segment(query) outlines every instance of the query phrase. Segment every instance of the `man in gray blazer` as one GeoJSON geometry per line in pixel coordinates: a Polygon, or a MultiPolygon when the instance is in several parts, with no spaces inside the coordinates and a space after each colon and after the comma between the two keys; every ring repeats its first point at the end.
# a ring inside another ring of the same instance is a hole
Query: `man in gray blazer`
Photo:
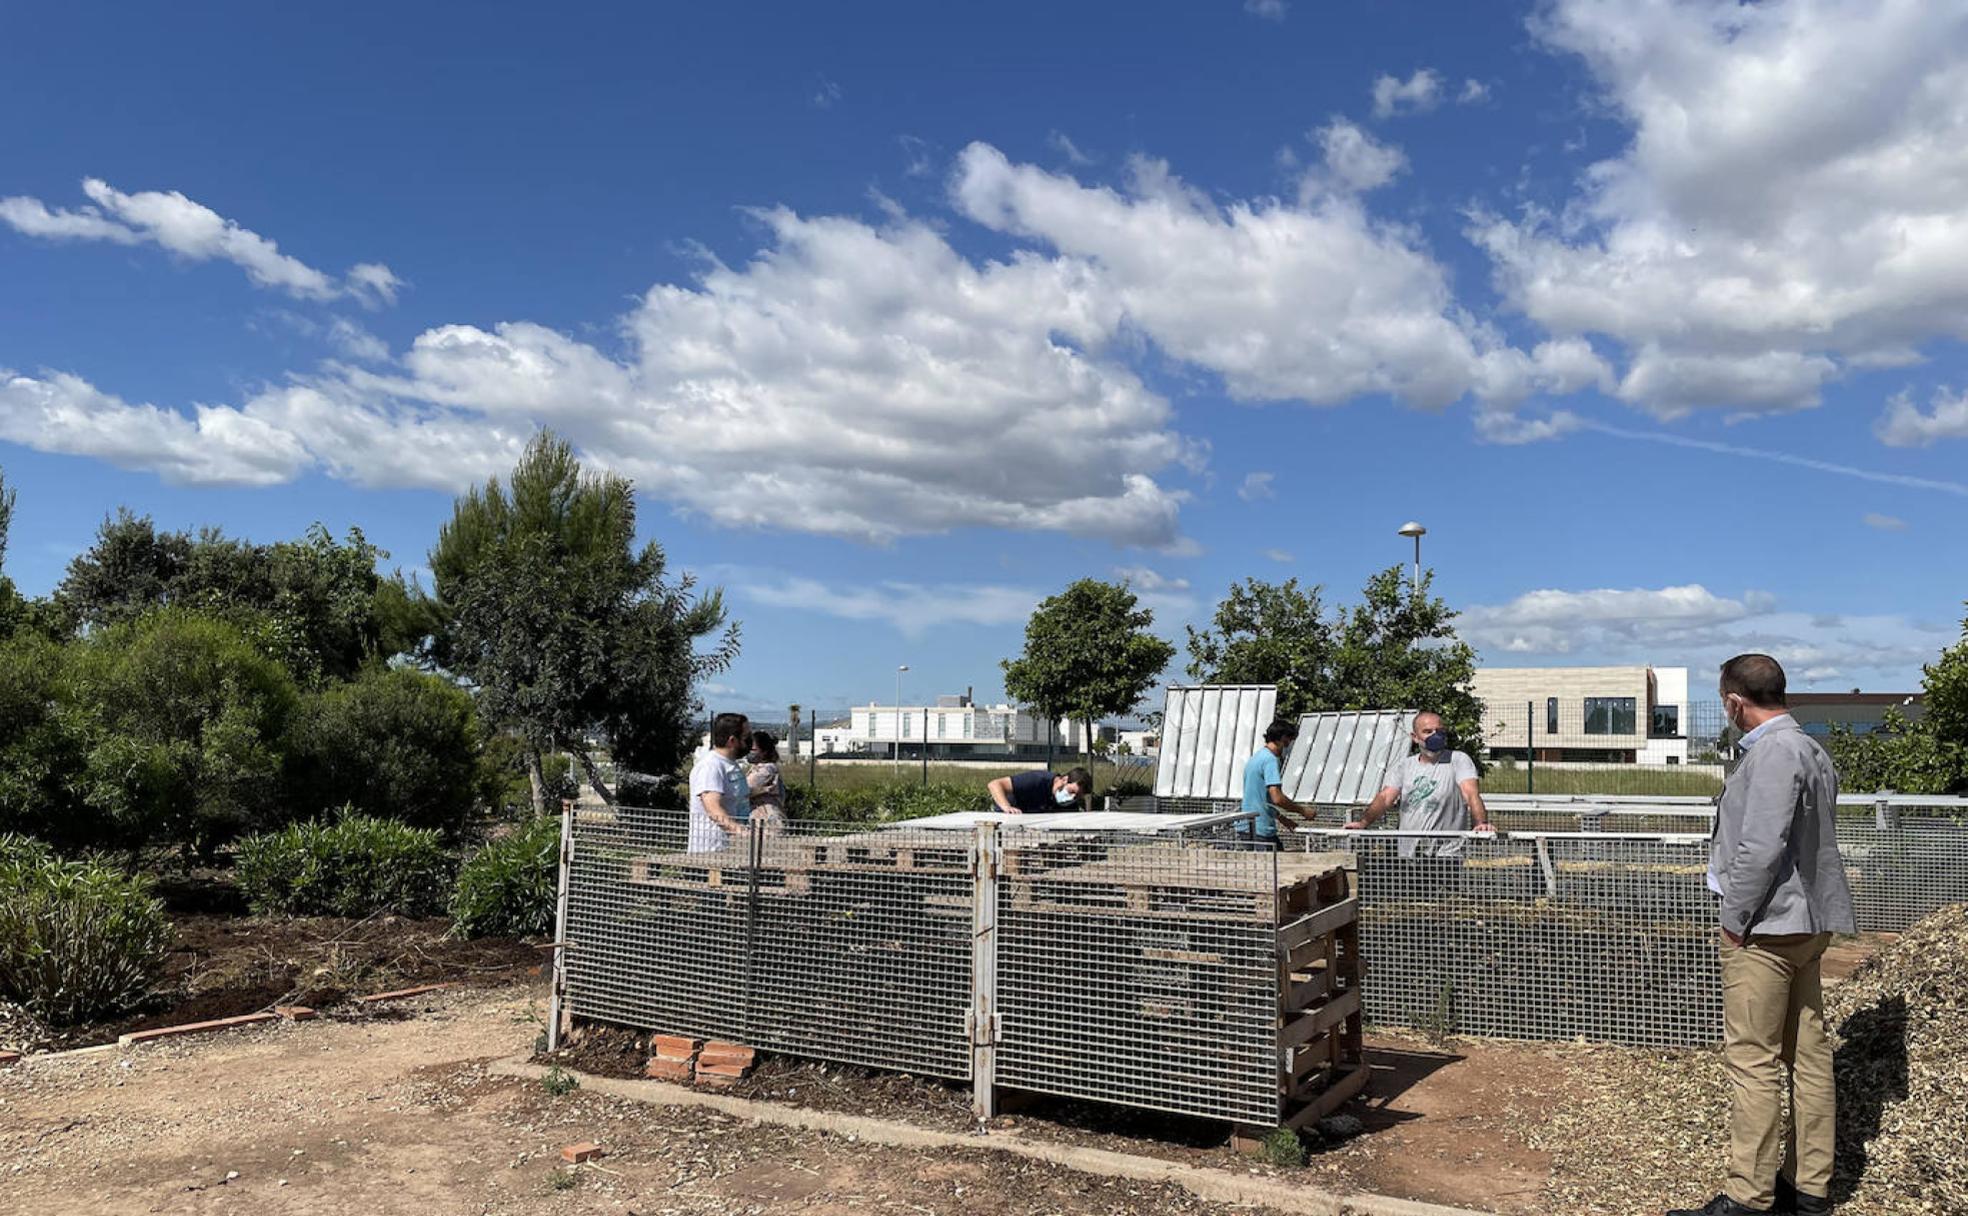
{"type": "Polygon", "coordinates": [[[1706,1205],[1669,1216],[1734,1216],[1746,1212],[1828,1213],[1835,1144],[1833,1052],[1823,1021],[1820,962],[1833,933],[1855,933],[1854,907],[1835,836],[1837,777],[1827,754],[1787,712],[1785,674],[1768,655],[1744,654],[1730,660],[1721,668],[1720,690],[1728,722],[1742,732],[1743,757],[1728,778],[1718,804],[1707,883],[1720,898],[1721,960],[1724,1001],[1724,1053],[1732,1090],[1730,1166],[1725,1191],[1706,1205]],[[1792,1081],[1791,1136],[1785,1143],[1781,1091],[1786,1066],[1792,1081]]]}

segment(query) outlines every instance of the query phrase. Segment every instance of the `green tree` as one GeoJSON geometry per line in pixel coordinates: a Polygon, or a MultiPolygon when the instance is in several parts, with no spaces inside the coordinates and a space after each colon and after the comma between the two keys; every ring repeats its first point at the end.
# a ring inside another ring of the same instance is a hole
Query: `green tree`
{"type": "Polygon", "coordinates": [[[1084,723],[1089,741],[1096,719],[1129,713],[1152,687],[1175,652],[1175,647],[1151,632],[1153,612],[1139,607],[1137,597],[1126,585],[1082,578],[1039,605],[1026,625],[1024,653],[1018,659],[1002,661],[1007,695],[1044,715],[1049,722],[1066,717],[1084,723]]]}
{"type": "Polygon", "coordinates": [[[1924,794],[1968,794],[1968,619],[1964,619],[1962,638],[1942,652],[1936,661],[1923,667],[1924,714],[1919,721],[1911,721],[1897,710],[1889,710],[1882,729],[1857,736],[1845,727],[1837,727],[1825,742],[1846,793],[1890,792],[1924,794]]]}
{"type": "Polygon", "coordinates": [[[1277,683],[1279,716],[1292,719],[1310,712],[1410,708],[1439,711],[1461,749],[1480,756],[1482,747],[1480,705],[1469,691],[1475,670],[1476,652],[1456,636],[1453,625],[1457,613],[1431,594],[1433,572],[1424,577],[1417,593],[1398,564],[1371,576],[1358,603],[1328,616],[1319,585],[1302,590],[1295,579],[1280,585],[1251,580],[1232,586],[1206,630],[1189,629],[1190,677],[1210,683],[1277,683]]]}
{"type": "Polygon", "coordinates": [[[75,782],[80,802],[100,818],[97,835],[126,844],[168,842],[202,855],[240,834],[273,825],[281,818],[281,745],[299,697],[286,669],[257,650],[228,622],[167,607],[137,619],[99,629],[69,647],[71,709],[83,754],[83,770],[75,782]]]}
{"type": "Polygon", "coordinates": [[[0,833],[23,833],[70,849],[95,843],[90,817],[78,812],[74,791],[83,769],[83,752],[69,693],[68,656],[63,646],[35,630],[23,630],[0,642],[0,833]]]}
{"type": "Polygon", "coordinates": [[[479,798],[481,748],[471,695],[446,678],[403,668],[377,668],[304,697],[287,740],[285,774],[289,811],[310,818],[347,806],[364,815],[456,834],[479,798]]]}
{"type": "Polygon", "coordinates": [[[1207,629],[1188,627],[1189,677],[1203,682],[1277,684],[1277,715],[1295,722],[1304,713],[1332,706],[1335,655],[1338,647],[1333,623],[1327,620],[1319,586],[1302,589],[1295,578],[1278,585],[1252,579],[1233,584],[1227,597],[1219,603],[1207,629]]]}
{"type": "Polygon", "coordinates": [[[654,543],[634,548],[635,506],[630,482],[614,475],[585,476],[568,443],[543,433],[529,447],[505,486],[497,478],[459,498],[430,555],[439,623],[431,657],[478,687],[481,713],[490,725],[516,733],[524,744],[536,811],[547,809],[542,753],[566,749],[581,763],[596,791],[613,800],[589,753],[591,735],[604,740],[616,760],[633,769],[672,772],[688,751],[691,724],[699,711],[696,681],[727,666],[737,653],[738,627],[726,624],[721,592],[695,595],[691,578],[667,579],[663,551],[654,543]],[[697,650],[699,639],[718,637],[708,653],[697,650]]]}
{"type": "Polygon", "coordinates": [[[54,597],[71,630],[83,632],[133,619],[159,607],[185,608],[230,621],[264,652],[285,664],[296,679],[311,687],[352,677],[359,669],[398,652],[389,646],[407,645],[421,639],[400,621],[408,600],[401,583],[382,580],[375,568],[383,553],[354,528],[339,542],[318,522],[300,540],[261,545],[227,537],[214,528],[197,534],[158,531],[151,519],[122,510],[102,523],[95,544],[72,561],[54,597]],[[396,626],[386,646],[385,626],[396,626]]]}

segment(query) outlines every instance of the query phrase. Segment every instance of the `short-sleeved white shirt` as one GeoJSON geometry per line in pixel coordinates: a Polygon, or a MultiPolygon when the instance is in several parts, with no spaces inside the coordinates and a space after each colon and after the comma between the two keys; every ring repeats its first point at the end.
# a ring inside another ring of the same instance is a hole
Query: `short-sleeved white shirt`
{"type": "Polygon", "coordinates": [[[697,761],[691,772],[688,821],[689,829],[687,851],[692,853],[717,851],[730,844],[730,835],[712,819],[703,804],[702,795],[706,792],[718,792],[727,818],[737,819],[745,780],[737,763],[714,751],[710,751],[697,761]]]}
{"type": "MultiPolygon", "coordinates": [[[[1446,758],[1432,761],[1421,755],[1409,755],[1391,766],[1383,781],[1383,788],[1399,788],[1400,829],[1404,831],[1469,831],[1474,821],[1460,784],[1478,776],[1473,760],[1462,752],[1450,752],[1446,758]]],[[[1427,841],[1408,837],[1400,842],[1400,856],[1411,857],[1416,855],[1460,857],[1464,842],[1461,838],[1427,841]]]]}

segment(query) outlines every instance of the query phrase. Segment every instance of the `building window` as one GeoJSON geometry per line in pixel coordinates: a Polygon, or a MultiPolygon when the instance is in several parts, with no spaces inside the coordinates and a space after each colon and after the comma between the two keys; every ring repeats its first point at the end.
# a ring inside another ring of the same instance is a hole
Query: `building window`
{"type": "Polygon", "coordinates": [[[1680,707],[1676,705],[1656,705],[1651,708],[1650,735],[1656,738],[1674,738],[1680,736],[1680,707]]]}
{"type": "Polygon", "coordinates": [[[1588,735],[1632,735],[1636,733],[1637,699],[1632,697],[1589,697],[1584,699],[1584,733],[1588,735]]]}
{"type": "Polygon", "coordinates": [[[1557,735],[1559,731],[1559,703],[1557,697],[1549,697],[1546,703],[1546,729],[1548,735],[1557,735]]]}

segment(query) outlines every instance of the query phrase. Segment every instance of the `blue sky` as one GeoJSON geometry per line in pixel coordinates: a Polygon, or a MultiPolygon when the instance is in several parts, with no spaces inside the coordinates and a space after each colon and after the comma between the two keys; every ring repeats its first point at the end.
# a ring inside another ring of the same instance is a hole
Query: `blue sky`
{"type": "Polygon", "coordinates": [[[264,540],[354,524],[415,570],[458,488],[506,466],[536,425],[551,425],[641,487],[644,528],[680,566],[728,589],[746,650],[708,699],[755,708],[890,698],[895,664],[911,664],[906,690],[995,693],[1034,600],[1085,574],[1130,577],[1175,638],[1238,578],[1296,576],[1346,600],[1370,572],[1407,556],[1401,521],[1427,523],[1424,556],[1487,662],[1714,664],[1739,649],[1770,648],[1803,686],[1902,688],[1957,631],[1968,583],[1968,4],[1562,0],[1534,6],[1229,2],[1129,5],[626,6],[549,14],[534,6],[136,9],[75,5],[16,12],[0,54],[0,466],[20,496],[7,573],[42,593],[116,505],[264,540]]]}

